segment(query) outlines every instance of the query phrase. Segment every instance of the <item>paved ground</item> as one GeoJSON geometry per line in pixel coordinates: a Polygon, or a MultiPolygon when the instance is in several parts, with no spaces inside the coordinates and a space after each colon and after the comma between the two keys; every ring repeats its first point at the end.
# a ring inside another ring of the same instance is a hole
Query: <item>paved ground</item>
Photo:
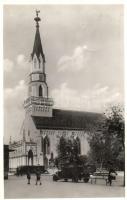
{"type": "Polygon", "coordinates": [[[81,182],[77,183],[58,181],[60,182],[53,182],[52,180],[52,176],[43,176],[41,177],[42,181],[42,185],[40,186],[41,185],[36,186],[35,183],[35,176],[32,176],[31,185],[27,185],[27,181],[25,176],[20,177],[10,176],[8,180],[5,180],[4,185],[4,192],[5,198],[48,198],[46,197],[53,198],[62,198],[67,197],[69,198],[74,197],[78,198],[79,197],[124,197],[124,187],[122,187],[123,180],[123,176],[117,176],[117,181],[112,184],[114,185],[110,186],[106,186],[104,180],[98,180],[97,184],[85,183],[81,182]]]}

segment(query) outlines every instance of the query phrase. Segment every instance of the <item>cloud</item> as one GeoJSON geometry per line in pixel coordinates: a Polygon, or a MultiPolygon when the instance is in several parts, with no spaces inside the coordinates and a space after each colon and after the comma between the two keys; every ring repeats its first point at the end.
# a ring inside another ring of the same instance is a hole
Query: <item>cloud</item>
{"type": "Polygon", "coordinates": [[[21,69],[26,68],[26,66],[29,66],[29,64],[24,55],[23,54],[19,54],[16,59],[17,64],[21,67],[23,68],[21,69]]]}
{"type": "Polygon", "coordinates": [[[102,87],[100,84],[95,85],[92,89],[88,89],[81,92],[78,91],[70,88],[68,87],[67,83],[63,83],[60,87],[52,91],[52,95],[54,99],[55,105],[55,107],[59,107],[59,108],[84,111],[97,112],[104,112],[105,108],[111,104],[123,103],[123,97],[120,92],[116,89],[111,89],[107,86],[102,87]]]}
{"type": "Polygon", "coordinates": [[[24,64],[25,60],[25,56],[23,54],[19,54],[17,57],[17,64],[21,65],[24,64]]]}
{"type": "Polygon", "coordinates": [[[90,57],[91,52],[86,45],[82,46],[79,46],[75,48],[72,55],[70,56],[65,56],[61,57],[59,61],[58,62],[58,71],[63,71],[67,70],[74,71],[79,71],[86,67],[87,65],[87,63],[90,57]]]}
{"type": "Polygon", "coordinates": [[[4,59],[4,71],[7,72],[12,72],[14,70],[19,69],[19,66],[22,70],[25,66],[26,68],[26,65],[30,65],[29,64],[26,60],[25,56],[23,54],[19,54],[19,56],[18,54],[15,60],[16,61],[13,61],[9,59],[8,58],[4,59]],[[18,68],[17,66],[18,64],[18,68]]]}
{"type": "Polygon", "coordinates": [[[11,72],[13,70],[14,66],[14,65],[13,61],[9,60],[10,59],[5,59],[4,62],[4,71],[7,72],[11,72]]]}
{"type": "Polygon", "coordinates": [[[17,85],[13,88],[6,88],[4,92],[4,96],[5,100],[9,101],[10,98],[15,99],[13,98],[22,96],[24,98],[26,91],[25,92],[26,88],[25,81],[24,80],[20,80],[18,84],[19,85],[17,85]]]}
{"type": "Polygon", "coordinates": [[[27,88],[24,80],[20,80],[16,87],[10,88],[6,88],[4,91],[4,138],[5,142],[8,142],[10,136],[12,136],[12,139],[19,139],[19,135],[23,119],[24,119],[24,113],[23,104],[25,96],[26,96],[27,88]]]}

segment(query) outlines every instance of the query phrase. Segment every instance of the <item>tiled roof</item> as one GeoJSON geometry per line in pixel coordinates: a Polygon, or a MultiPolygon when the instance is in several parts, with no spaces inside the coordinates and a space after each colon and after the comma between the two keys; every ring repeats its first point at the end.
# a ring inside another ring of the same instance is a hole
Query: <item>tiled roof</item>
{"type": "Polygon", "coordinates": [[[42,117],[34,116],[32,117],[34,122],[37,129],[60,129],[64,130],[65,129],[70,130],[68,129],[79,130],[87,130],[90,128],[91,128],[96,125],[97,121],[99,121],[102,119],[103,115],[98,113],[84,112],[75,111],[63,110],[57,109],[53,109],[53,117],[42,117]]]}

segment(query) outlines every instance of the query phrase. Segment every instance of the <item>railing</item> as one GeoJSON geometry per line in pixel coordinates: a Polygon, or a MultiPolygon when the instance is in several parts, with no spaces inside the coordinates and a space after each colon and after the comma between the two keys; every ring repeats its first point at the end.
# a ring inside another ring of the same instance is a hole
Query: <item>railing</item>
{"type": "Polygon", "coordinates": [[[24,107],[26,107],[32,104],[36,105],[51,106],[53,105],[53,99],[51,98],[35,97],[34,96],[27,98],[24,102],[24,107]]]}

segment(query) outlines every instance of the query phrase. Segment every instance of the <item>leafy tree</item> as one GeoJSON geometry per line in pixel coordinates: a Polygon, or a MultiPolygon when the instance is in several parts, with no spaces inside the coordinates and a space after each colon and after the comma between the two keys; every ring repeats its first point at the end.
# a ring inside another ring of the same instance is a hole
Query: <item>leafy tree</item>
{"type": "Polygon", "coordinates": [[[125,135],[124,131],[125,127],[124,119],[123,108],[122,108],[119,106],[112,106],[109,111],[108,109],[106,113],[105,112],[106,117],[106,121],[105,125],[109,128],[107,128],[109,133],[112,134],[113,137],[116,138],[117,138],[121,145],[124,150],[125,146],[125,135]]]}
{"type": "Polygon", "coordinates": [[[121,164],[124,171],[124,186],[125,184],[125,128],[124,113],[124,109],[120,106],[112,106],[105,114],[107,118],[106,119],[106,124],[108,131],[109,134],[112,135],[112,152],[115,159],[117,165],[120,164],[121,164]]]}
{"type": "MultiPolygon", "coordinates": [[[[113,106],[107,110],[105,114],[105,116],[96,126],[93,132],[89,134],[89,139],[90,149],[89,156],[89,160],[93,161],[97,164],[99,163],[101,167],[108,167],[109,160],[115,164],[119,162],[121,164],[122,167],[122,162],[124,166],[124,153],[125,149],[124,140],[124,120],[123,111],[122,107],[118,106],[113,106]],[[121,154],[122,156],[119,155],[121,154]]],[[[120,165],[118,166],[119,168],[120,166],[120,165]]]]}
{"type": "Polygon", "coordinates": [[[82,164],[86,162],[87,158],[88,157],[81,155],[83,156],[80,156],[79,151],[79,149],[78,140],[74,139],[73,135],[72,137],[68,138],[70,137],[61,137],[57,146],[58,155],[57,162],[58,166],[60,166],[66,163],[72,163],[74,162],[78,164],[82,164]]]}

